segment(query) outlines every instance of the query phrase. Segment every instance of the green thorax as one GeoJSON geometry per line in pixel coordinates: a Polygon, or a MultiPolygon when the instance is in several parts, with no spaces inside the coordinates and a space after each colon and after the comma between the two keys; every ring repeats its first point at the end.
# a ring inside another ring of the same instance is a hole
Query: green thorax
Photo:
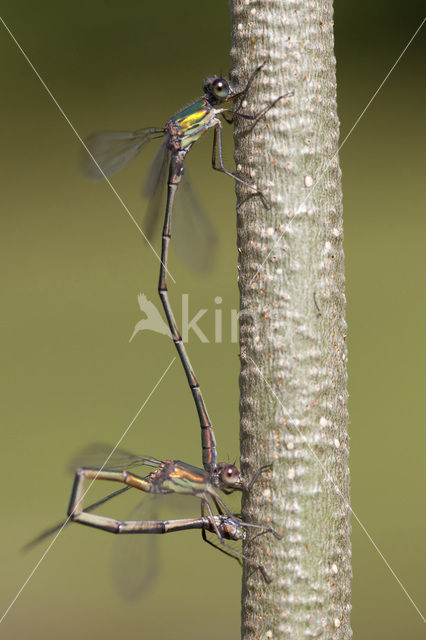
{"type": "Polygon", "coordinates": [[[178,129],[178,134],[183,148],[192,144],[201,137],[211,125],[211,121],[215,116],[214,110],[208,101],[204,97],[174,116],[171,121],[178,129]]]}

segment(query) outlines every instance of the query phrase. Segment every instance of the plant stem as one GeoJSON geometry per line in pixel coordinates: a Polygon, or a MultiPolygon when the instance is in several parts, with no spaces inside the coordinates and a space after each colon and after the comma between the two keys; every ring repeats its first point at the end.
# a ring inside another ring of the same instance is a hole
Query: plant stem
{"type": "Polygon", "coordinates": [[[241,368],[240,380],[241,446],[241,466],[247,479],[261,466],[273,462],[272,472],[266,472],[243,500],[243,519],[274,527],[283,537],[279,540],[269,533],[244,542],[244,553],[262,563],[274,581],[269,585],[248,565],[244,567],[242,629],[243,640],[317,637],[350,639],[350,591],[351,567],[347,411],[347,366],[341,177],[337,153],[339,128],[336,105],[336,83],[331,0],[298,3],[285,0],[280,2],[232,0],[232,54],[234,86],[242,87],[252,71],[265,60],[266,64],[254,82],[242,111],[255,114],[280,95],[292,90],[295,96],[280,100],[255,126],[236,117],[235,158],[239,177],[257,184],[273,205],[267,210],[259,197],[237,182],[241,368]]]}

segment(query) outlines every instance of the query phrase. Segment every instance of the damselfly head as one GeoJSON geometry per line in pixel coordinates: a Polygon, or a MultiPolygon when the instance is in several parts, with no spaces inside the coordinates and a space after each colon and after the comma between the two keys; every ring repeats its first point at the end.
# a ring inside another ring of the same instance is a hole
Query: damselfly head
{"type": "Polygon", "coordinates": [[[246,538],[246,533],[242,526],[238,522],[227,516],[221,516],[220,531],[224,538],[231,540],[242,540],[246,538]]]}
{"type": "Polygon", "coordinates": [[[206,77],[203,83],[203,90],[205,94],[209,101],[218,102],[224,101],[232,94],[232,90],[229,83],[226,79],[216,76],[206,77]]]}
{"type": "Polygon", "coordinates": [[[227,463],[219,463],[217,469],[217,476],[220,488],[226,492],[231,492],[235,490],[242,489],[242,483],[240,474],[239,470],[235,465],[227,463]]]}

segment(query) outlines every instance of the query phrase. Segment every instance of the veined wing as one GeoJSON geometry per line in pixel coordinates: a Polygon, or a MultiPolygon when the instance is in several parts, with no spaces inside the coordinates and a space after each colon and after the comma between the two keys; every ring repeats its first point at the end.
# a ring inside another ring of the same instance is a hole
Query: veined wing
{"type": "MultiPolygon", "coordinates": [[[[153,587],[161,567],[161,557],[159,545],[164,544],[162,535],[150,534],[135,534],[115,536],[111,558],[111,565],[113,581],[119,593],[125,600],[132,601],[136,600],[153,587]]],[[[169,520],[177,518],[199,517],[200,511],[200,500],[191,496],[180,496],[176,494],[163,495],[157,494],[153,496],[146,497],[134,508],[127,519],[133,521],[146,521],[169,520]]]]}
{"type": "Polygon", "coordinates": [[[76,454],[70,462],[69,468],[72,473],[77,467],[100,468],[119,470],[124,470],[140,466],[157,467],[161,462],[153,457],[136,455],[123,449],[116,449],[113,451],[113,446],[102,443],[93,443],[76,454]]]}
{"type": "MultiPolygon", "coordinates": [[[[153,534],[143,535],[118,535],[113,543],[110,564],[113,581],[121,597],[128,601],[133,601],[151,588],[157,577],[159,568],[159,561],[158,536],[153,534]]],[[[137,521],[158,519],[157,504],[157,498],[152,496],[144,499],[133,509],[126,520],[137,521]]]]}
{"type": "Polygon", "coordinates": [[[214,265],[218,242],[215,230],[199,200],[194,190],[186,169],[176,196],[175,215],[172,224],[172,243],[178,256],[188,267],[197,272],[208,272],[214,265]]]}
{"type": "Polygon", "coordinates": [[[164,133],[162,129],[150,127],[150,128],[134,131],[106,132],[95,133],[89,136],[85,141],[89,154],[85,148],[83,151],[83,169],[86,176],[91,179],[97,180],[109,176],[123,168],[149,141],[163,136],[164,133]]]}
{"type": "MultiPolygon", "coordinates": [[[[173,245],[179,257],[192,269],[201,272],[206,271],[212,266],[217,242],[216,234],[191,186],[185,169],[183,178],[176,195],[176,204],[172,222],[173,245]]],[[[133,159],[148,142],[164,136],[163,129],[153,127],[137,131],[101,132],[90,135],[85,142],[89,152],[83,150],[83,170],[87,178],[98,180],[111,175],[120,170],[133,159]]],[[[164,215],[164,206],[166,197],[169,160],[168,140],[166,137],[154,159],[143,189],[144,195],[150,199],[145,218],[144,227],[146,235],[149,240],[153,239],[157,221],[162,223],[164,215]]]]}
{"type": "Polygon", "coordinates": [[[168,139],[166,138],[157,152],[150,169],[143,187],[143,195],[149,199],[148,207],[146,211],[144,222],[144,230],[147,237],[150,241],[154,238],[155,230],[159,222],[162,223],[164,218],[164,206],[166,199],[167,179],[169,160],[168,139]]]}
{"type": "MultiPolygon", "coordinates": [[[[172,245],[180,258],[192,269],[199,272],[207,271],[213,266],[217,241],[217,237],[213,227],[205,213],[191,185],[186,168],[183,177],[176,194],[175,205],[171,221],[172,233],[172,245]]],[[[164,209],[167,191],[167,180],[170,155],[167,145],[167,138],[161,146],[155,157],[143,189],[143,194],[150,199],[145,217],[144,228],[146,235],[151,241],[154,236],[156,227],[162,224],[164,217],[164,209]]]]}

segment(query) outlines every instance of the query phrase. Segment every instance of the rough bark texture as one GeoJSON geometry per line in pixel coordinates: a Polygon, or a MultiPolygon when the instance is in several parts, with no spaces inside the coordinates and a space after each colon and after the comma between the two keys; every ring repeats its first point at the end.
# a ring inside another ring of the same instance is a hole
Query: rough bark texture
{"type": "Polygon", "coordinates": [[[282,93],[293,90],[295,96],[279,102],[251,131],[247,123],[238,119],[235,134],[235,159],[240,176],[260,186],[273,204],[269,210],[245,186],[237,185],[238,207],[238,239],[241,304],[240,334],[241,344],[241,465],[246,478],[264,463],[273,462],[273,472],[265,474],[243,501],[243,519],[269,524],[284,536],[279,541],[268,533],[244,544],[244,553],[264,564],[274,581],[269,585],[247,565],[244,569],[242,635],[244,639],[350,638],[350,525],[347,414],[347,371],[341,183],[337,153],[339,130],[336,106],[336,83],[331,0],[319,2],[234,0],[232,7],[232,46],[233,80],[240,88],[257,65],[266,61],[247,98],[246,113],[256,112],[282,93]]]}

